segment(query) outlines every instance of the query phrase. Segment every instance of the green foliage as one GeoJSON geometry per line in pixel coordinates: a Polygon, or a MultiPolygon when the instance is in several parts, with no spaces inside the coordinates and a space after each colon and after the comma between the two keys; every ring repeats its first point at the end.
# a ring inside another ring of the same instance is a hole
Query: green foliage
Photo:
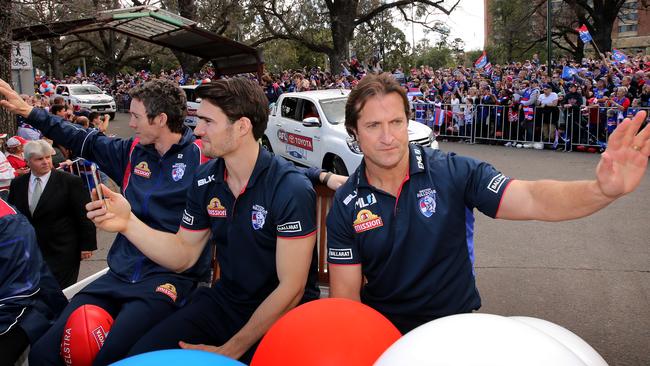
{"type": "Polygon", "coordinates": [[[370,22],[359,26],[352,41],[352,47],[357,57],[361,60],[370,60],[377,56],[380,59],[383,69],[387,71],[395,68],[399,66],[406,66],[410,63],[409,50],[410,46],[404,33],[393,25],[388,17],[380,17],[375,18],[370,22]]]}
{"type": "Polygon", "coordinates": [[[416,53],[414,58],[415,64],[414,66],[427,65],[434,68],[449,67],[454,66],[455,64],[452,54],[452,50],[446,47],[427,47],[428,42],[421,42],[416,49],[416,53]]]}

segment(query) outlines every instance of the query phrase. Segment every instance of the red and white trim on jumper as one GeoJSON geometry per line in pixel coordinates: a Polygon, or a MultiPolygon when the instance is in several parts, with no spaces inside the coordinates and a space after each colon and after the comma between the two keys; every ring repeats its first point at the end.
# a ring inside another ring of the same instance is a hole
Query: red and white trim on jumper
{"type": "Polygon", "coordinates": [[[122,186],[122,194],[126,194],[126,190],[128,186],[131,174],[131,170],[132,164],[131,160],[132,158],[132,154],[135,148],[135,147],[139,142],[139,138],[135,138],[132,143],[130,149],[128,157],[128,163],[124,172],[122,186]]]}
{"type": "Polygon", "coordinates": [[[203,164],[209,161],[211,159],[203,154],[202,151],[203,146],[202,145],[202,140],[198,139],[197,139],[192,143],[199,149],[200,157],[200,164],[203,164]]]}

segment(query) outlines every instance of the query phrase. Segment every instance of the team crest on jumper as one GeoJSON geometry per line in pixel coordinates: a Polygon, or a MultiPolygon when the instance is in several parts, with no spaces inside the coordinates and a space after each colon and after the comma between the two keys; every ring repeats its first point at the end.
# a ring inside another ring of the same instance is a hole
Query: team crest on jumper
{"type": "Polygon", "coordinates": [[[159,293],[161,293],[168,296],[169,297],[175,302],[177,298],[177,294],[176,289],[174,285],[170,283],[166,283],[157,287],[155,291],[159,293]]]}
{"type": "Polygon", "coordinates": [[[432,216],[436,211],[436,191],[430,188],[428,188],[419,191],[417,195],[419,199],[418,206],[422,215],[428,218],[432,216]]]}
{"type": "Polygon", "coordinates": [[[258,230],[264,227],[267,211],[262,206],[258,205],[253,205],[251,214],[252,224],[252,225],[255,230],[258,230]]]}
{"type": "Polygon", "coordinates": [[[358,212],[357,217],[353,224],[356,233],[360,233],[379,227],[383,226],[383,222],[380,216],[373,214],[369,209],[363,209],[358,212]]]}
{"type": "Polygon", "coordinates": [[[207,209],[208,214],[212,217],[225,218],[227,217],[227,213],[226,209],[221,203],[219,199],[215,197],[211,199],[209,205],[208,204],[207,209]]]}
{"type": "Polygon", "coordinates": [[[150,178],[151,174],[151,172],[148,166],[148,163],[143,161],[143,162],[138,163],[135,167],[133,172],[137,175],[146,178],[150,178]]]}
{"type": "Polygon", "coordinates": [[[174,181],[178,181],[182,179],[184,175],[186,166],[186,164],[182,163],[177,163],[173,165],[172,166],[172,172],[171,170],[172,177],[174,181]]]}

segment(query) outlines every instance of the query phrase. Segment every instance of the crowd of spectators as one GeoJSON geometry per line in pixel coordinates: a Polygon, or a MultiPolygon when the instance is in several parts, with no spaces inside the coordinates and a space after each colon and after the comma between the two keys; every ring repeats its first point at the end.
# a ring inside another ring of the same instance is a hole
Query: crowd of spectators
{"type": "MultiPolygon", "coordinates": [[[[490,70],[463,66],[435,68],[425,65],[418,67],[383,70],[377,59],[360,61],[355,56],[341,64],[341,72],[335,74],[317,67],[308,67],[298,70],[286,70],[280,73],[265,73],[260,81],[270,103],[275,103],[281,93],[335,88],[352,89],[367,73],[390,72],[403,85],[413,103],[414,116],[417,121],[429,124],[438,134],[465,137],[475,142],[475,138],[502,138],[513,144],[517,141],[552,141],[556,135],[571,143],[601,144],[623,118],[641,109],[650,107],[650,56],[643,53],[628,55],[626,62],[615,61],[610,53],[600,58],[585,58],[578,62],[564,58],[552,62],[550,74],[546,65],[535,55],[529,60],[493,66],[490,70]],[[575,138],[569,130],[579,130],[581,138],[575,138]],[[574,71],[567,75],[567,68],[574,71]]],[[[120,110],[128,110],[129,102],[128,90],[150,79],[161,78],[172,80],[181,85],[193,85],[215,78],[215,71],[207,65],[198,73],[191,75],[184,73],[181,68],[154,73],[143,70],[129,74],[121,73],[112,78],[102,73],[93,73],[87,76],[75,75],[52,83],[93,83],[114,96],[120,110]]],[[[38,96],[34,105],[49,103],[38,96]]],[[[257,78],[255,74],[247,74],[251,78],[257,78]]]]}

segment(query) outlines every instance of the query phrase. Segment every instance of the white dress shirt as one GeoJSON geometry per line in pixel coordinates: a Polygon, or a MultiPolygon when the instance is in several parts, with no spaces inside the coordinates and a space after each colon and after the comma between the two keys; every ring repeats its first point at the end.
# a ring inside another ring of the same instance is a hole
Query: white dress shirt
{"type": "MultiPolygon", "coordinates": [[[[32,197],[34,190],[36,182],[36,176],[32,173],[30,176],[28,191],[28,203],[31,202],[32,197]]],[[[40,176],[42,192],[44,191],[48,181],[51,174],[51,170],[49,172],[42,176],[40,176]]]]}

